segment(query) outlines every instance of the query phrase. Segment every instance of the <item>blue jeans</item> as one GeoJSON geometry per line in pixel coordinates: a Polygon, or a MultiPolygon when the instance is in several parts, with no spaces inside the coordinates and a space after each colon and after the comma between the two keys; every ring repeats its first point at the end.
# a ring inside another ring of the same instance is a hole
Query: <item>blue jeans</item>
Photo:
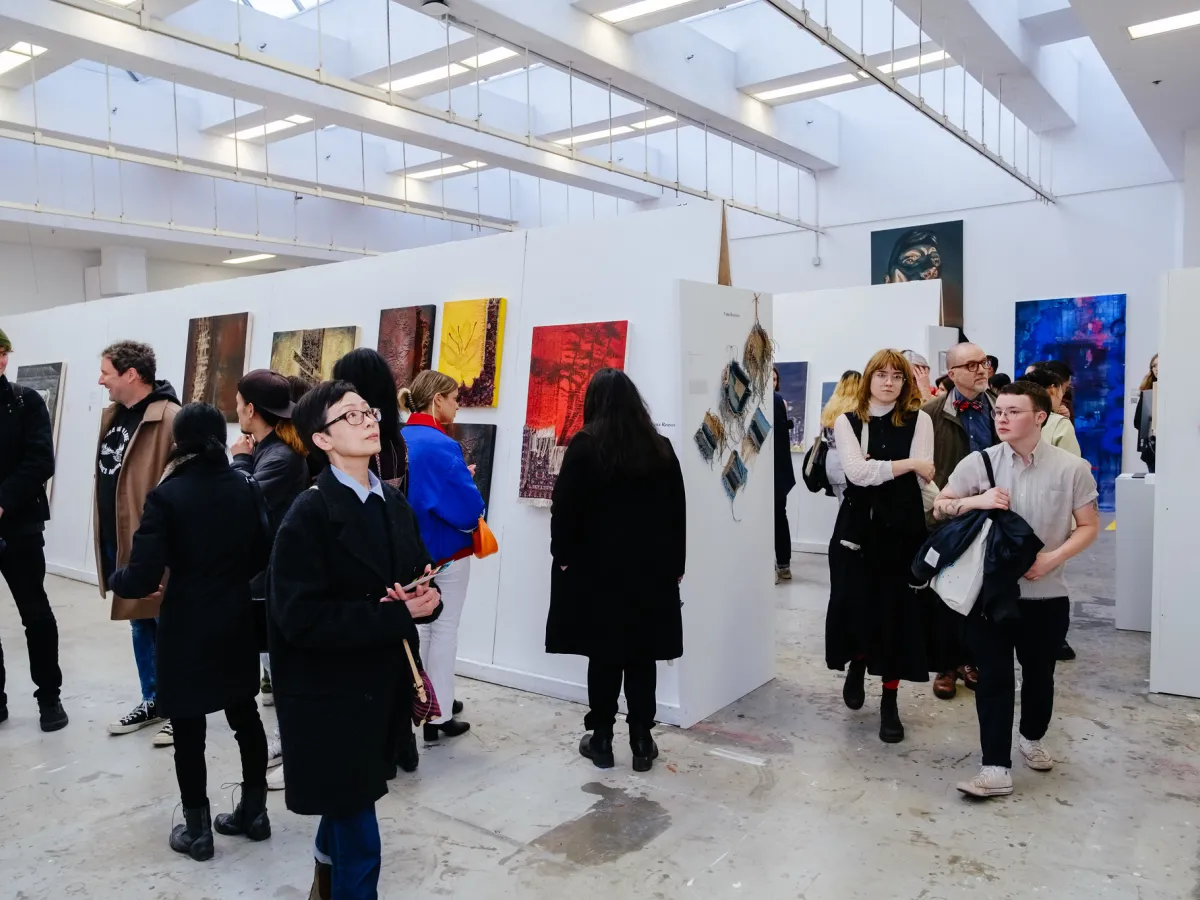
{"type": "MultiPolygon", "coordinates": [[[[134,653],[140,683],[142,700],[151,703],[156,702],[156,671],[157,619],[130,620],[134,653]]],[[[102,548],[106,565],[105,571],[110,575],[116,568],[116,548],[106,543],[102,548]]]]}
{"type": "Polygon", "coordinates": [[[332,900],[377,900],[381,860],[381,842],[374,804],[359,813],[337,818],[327,816],[321,817],[315,841],[315,849],[318,860],[331,863],[332,900]]]}

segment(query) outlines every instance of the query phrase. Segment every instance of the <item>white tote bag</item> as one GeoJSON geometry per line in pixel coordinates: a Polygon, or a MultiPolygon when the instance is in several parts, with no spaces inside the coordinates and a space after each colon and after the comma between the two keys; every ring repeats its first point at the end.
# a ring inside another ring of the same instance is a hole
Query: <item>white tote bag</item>
{"type": "Polygon", "coordinates": [[[966,616],[971,612],[983,587],[987,539],[994,521],[989,517],[984,522],[979,532],[970,544],[954,563],[940,571],[934,578],[930,585],[946,605],[959,614],[966,616]]]}

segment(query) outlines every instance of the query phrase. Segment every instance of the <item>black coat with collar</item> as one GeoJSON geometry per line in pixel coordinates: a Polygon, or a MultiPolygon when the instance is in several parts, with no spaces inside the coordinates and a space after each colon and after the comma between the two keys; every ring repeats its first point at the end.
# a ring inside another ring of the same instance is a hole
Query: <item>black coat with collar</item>
{"type": "Polygon", "coordinates": [[[365,504],[326,467],[311,490],[303,492],[293,503],[277,534],[268,575],[268,627],[274,696],[287,766],[286,805],[297,814],[343,816],[363,811],[387,793],[385,761],[389,724],[394,708],[408,708],[414,682],[402,644],[407,639],[419,664],[416,624],[402,602],[380,602],[389,586],[416,579],[432,561],[421,539],[413,511],[399,490],[383,485],[392,557],[386,561],[370,557],[365,504]]]}
{"type": "Polygon", "coordinates": [[[50,516],[45,484],[53,476],[55,467],[52,429],[47,408],[40,394],[29,388],[9,382],[6,376],[0,375],[0,510],[0,535],[8,537],[20,534],[40,533],[50,516]]]}

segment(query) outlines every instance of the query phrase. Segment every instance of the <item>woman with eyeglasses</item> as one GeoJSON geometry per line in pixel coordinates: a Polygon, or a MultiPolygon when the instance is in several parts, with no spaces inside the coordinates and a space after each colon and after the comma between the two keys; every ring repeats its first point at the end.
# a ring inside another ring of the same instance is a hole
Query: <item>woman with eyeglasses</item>
{"type": "Polygon", "coordinates": [[[859,710],[865,703],[864,676],[869,673],[882,679],[880,740],[891,744],[904,739],[897,703],[899,681],[928,682],[930,670],[927,634],[931,625],[932,603],[928,591],[911,587],[910,564],[927,536],[921,493],[923,485],[933,479],[933,426],[928,414],[920,410],[920,393],[906,358],[896,350],[881,350],[872,357],[862,375],[856,408],[838,417],[833,429],[847,484],[829,548],[831,592],[826,623],[826,661],[830,669],[847,670],[842,699],[850,709],[859,710]]]}
{"type": "Polygon", "coordinates": [[[416,514],[423,540],[438,565],[451,561],[450,567],[437,578],[445,608],[437,621],[420,629],[424,658],[443,716],[424,726],[424,740],[436,741],[440,735],[459,736],[470,729],[469,723],[454,718],[463,708],[454,698],[454,676],[459,624],[468,586],[474,532],[484,511],[484,501],[473,479],[473,468],[466,465],[461,445],[446,432],[458,412],[459,384],[454,378],[432,369],[420,373],[408,388],[400,390],[400,402],[409,412],[404,432],[409,454],[408,499],[416,514]]]}

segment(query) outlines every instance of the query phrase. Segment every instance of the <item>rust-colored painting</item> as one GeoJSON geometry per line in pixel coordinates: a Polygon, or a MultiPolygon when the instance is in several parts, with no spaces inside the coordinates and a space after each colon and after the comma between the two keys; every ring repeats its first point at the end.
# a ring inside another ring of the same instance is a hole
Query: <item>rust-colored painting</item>
{"type": "Polygon", "coordinates": [[[557,475],[570,440],[583,426],[583,408],[586,389],[593,375],[602,368],[624,368],[628,326],[626,321],[594,323],[537,327],[533,328],[526,421],[523,429],[519,498],[534,505],[549,506],[557,475]]]}
{"type": "Polygon", "coordinates": [[[249,317],[248,313],[234,314],[190,319],[182,396],[182,403],[196,402],[212,404],[223,413],[227,422],[237,422],[236,405],[237,384],[245,371],[249,317]]]}
{"type": "Polygon", "coordinates": [[[433,366],[433,322],[437,312],[437,306],[403,306],[397,309],[386,309],[379,313],[379,355],[385,359],[396,381],[396,389],[408,387],[416,376],[433,366]]]}

